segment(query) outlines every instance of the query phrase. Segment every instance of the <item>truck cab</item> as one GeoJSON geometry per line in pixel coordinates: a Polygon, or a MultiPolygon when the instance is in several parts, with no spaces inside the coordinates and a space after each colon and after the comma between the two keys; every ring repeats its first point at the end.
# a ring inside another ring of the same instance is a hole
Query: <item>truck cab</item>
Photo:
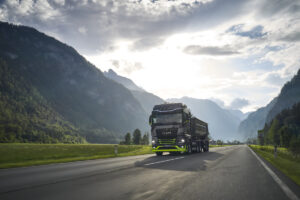
{"type": "MultiPolygon", "coordinates": [[[[199,123],[195,123],[196,118],[192,117],[191,113],[187,106],[181,103],[170,103],[166,104],[155,105],[152,112],[151,116],[149,118],[149,124],[151,125],[152,147],[152,151],[156,153],[159,156],[163,154],[163,152],[177,153],[181,153],[188,152],[186,153],[199,152],[205,148],[205,142],[203,138],[208,141],[207,137],[208,134],[207,124],[203,122],[204,124],[202,128],[202,135],[207,136],[206,137],[196,137],[201,135],[199,135],[199,123]]],[[[207,146],[205,150],[208,150],[208,143],[207,146]]]]}

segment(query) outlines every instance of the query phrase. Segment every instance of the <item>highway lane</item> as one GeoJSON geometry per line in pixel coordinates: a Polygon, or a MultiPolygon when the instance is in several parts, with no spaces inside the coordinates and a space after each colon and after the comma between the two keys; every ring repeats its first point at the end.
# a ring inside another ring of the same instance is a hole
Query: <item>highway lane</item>
{"type": "MultiPolygon", "coordinates": [[[[168,155],[160,157],[149,155],[86,161],[31,167],[20,168],[4,170],[0,170],[0,199],[56,199],[150,199],[250,199],[289,199],[278,185],[245,145],[235,146],[217,148],[212,148],[210,152],[197,154],[172,156],[168,155]]],[[[298,194],[300,190],[298,186],[290,182],[286,179],[292,190],[298,194]]]]}

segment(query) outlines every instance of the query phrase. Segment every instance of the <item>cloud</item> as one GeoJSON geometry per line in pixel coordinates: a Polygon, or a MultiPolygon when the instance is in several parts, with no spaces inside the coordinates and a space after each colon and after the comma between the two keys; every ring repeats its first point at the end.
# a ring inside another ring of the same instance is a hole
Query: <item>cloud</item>
{"type": "Polygon", "coordinates": [[[73,46],[82,53],[90,55],[101,52],[106,51],[108,46],[114,46],[116,41],[125,40],[135,41],[132,48],[138,50],[147,49],[160,44],[161,42],[172,34],[188,30],[201,29],[205,29],[216,26],[226,22],[226,20],[243,13],[245,5],[248,1],[222,0],[205,0],[191,1],[187,0],[169,1],[165,0],[159,1],[125,1],[113,0],[75,1],[25,0],[21,1],[17,0],[5,0],[0,7],[0,20],[32,26],[44,32],[57,35],[65,42],[73,46]],[[89,33],[85,35],[78,31],[78,27],[84,27],[89,33]]]}
{"type": "Polygon", "coordinates": [[[293,32],[281,38],[282,41],[293,42],[299,42],[300,40],[300,32],[295,32],[297,31],[293,32]]]}
{"type": "Polygon", "coordinates": [[[118,60],[112,60],[111,62],[114,67],[118,69],[119,67],[120,69],[120,65],[118,60]]]}
{"type": "Polygon", "coordinates": [[[280,86],[287,82],[290,78],[289,76],[285,77],[281,77],[280,74],[279,74],[275,72],[270,72],[272,73],[269,73],[265,79],[265,81],[271,84],[271,85],[275,85],[280,86]]]}
{"type": "Polygon", "coordinates": [[[249,105],[251,103],[246,99],[240,98],[236,98],[230,103],[229,108],[234,109],[241,109],[249,105]]]}
{"type": "Polygon", "coordinates": [[[217,56],[232,55],[239,54],[239,52],[233,49],[229,46],[218,47],[216,46],[205,46],[191,45],[186,47],[185,47],[183,51],[188,54],[195,55],[212,55],[217,56]]]}
{"type": "Polygon", "coordinates": [[[133,72],[143,69],[143,68],[142,64],[138,62],[133,62],[135,63],[126,63],[126,65],[123,69],[122,67],[122,71],[126,73],[127,74],[131,74],[133,72]]]}
{"type": "Polygon", "coordinates": [[[265,31],[263,34],[263,26],[259,25],[256,26],[251,29],[252,30],[247,31],[243,31],[244,24],[239,24],[231,27],[226,31],[229,32],[230,32],[236,35],[244,37],[249,37],[251,39],[261,38],[267,34],[265,31]]]}
{"type": "Polygon", "coordinates": [[[155,47],[163,44],[164,40],[163,38],[157,37],[146,37],[148,38],[143,38],[139,39],[132,44],[134,45],[131,45],[130,50],[137,51],[141,51],[148,50],[155,47]]]}

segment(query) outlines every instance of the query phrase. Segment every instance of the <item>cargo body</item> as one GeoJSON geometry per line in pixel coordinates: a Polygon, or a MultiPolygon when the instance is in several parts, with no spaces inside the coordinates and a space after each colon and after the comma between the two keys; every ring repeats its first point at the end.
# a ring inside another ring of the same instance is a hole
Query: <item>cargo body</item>
{"type": "Polygon", "coordinates": [[[208,137],[209,133],[208,128],[208,124],[192,116],[190,111],[187,106],[180,103],[172,103],[168,104],[163,104],[154,106],[152,113],[149,119],[149,124],[151,125],[152,147],[152,151],[161,156],[163,152],[178,153],[185,153],[200,152],[204,152],[209,150],[209,141],[208,137]]]}

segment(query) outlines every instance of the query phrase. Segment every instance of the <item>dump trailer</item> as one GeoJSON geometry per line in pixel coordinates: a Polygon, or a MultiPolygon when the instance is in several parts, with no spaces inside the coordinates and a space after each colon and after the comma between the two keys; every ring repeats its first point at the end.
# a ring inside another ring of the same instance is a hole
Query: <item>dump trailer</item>
{"type": "Polygon", "coordinates": [[[163,152],[169,152],[172,154],[181,153],[205,152],[209,151],[209,141],[208,137],[209,133],[208,128],[208,124],[205,122],[193,117],[190,111],[187,106],[181,103],[167,103],[165,104],[155,105],[151,114],[149,118],[149,124],[151,125],[152,147],[152,151],[156,153],[159,156],[163,154],[163,152]]]}

